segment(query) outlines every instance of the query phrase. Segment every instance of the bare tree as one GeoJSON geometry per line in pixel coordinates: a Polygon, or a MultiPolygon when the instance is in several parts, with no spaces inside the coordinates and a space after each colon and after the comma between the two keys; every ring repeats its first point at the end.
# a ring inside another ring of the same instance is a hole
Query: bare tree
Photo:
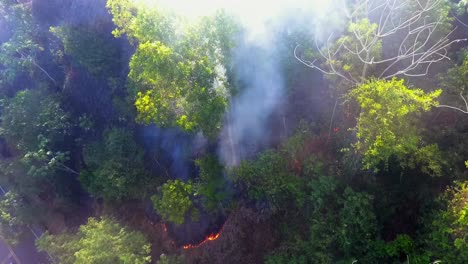
{"type": "Polygon", "coordinates": [[[426,0],[423,5],[420,0],[386,0],[382,1],[368,0],[360,0],[351,11],[344,9],[351,23],[356,24],[366,20],[371,32],[366,32],[362,28],[349,26],[351,41],[339,40],[334,43],[329,42],[333,37],[332,33],[322,48],[316,43],[321,59],[309,61],[298,55],[297,49],[301,46],[296,46],[295,53],[296,58],[308,67],[315,68],[326,74],[338,75],[354,84],[358,84],[366,79],[368,66],[386,65],[376,77],[386,80],[399,75],[412,76],[425,76],[432,64],[449,58],[447,54],[449,45],[467,39],[460,39],[450,40],[449,37],[455,29],[435,40],[433,36],[446,21],[444,17],[432,17],[432,22],[430,13],[441,7],[442,0],[426,0]],[[348,71],[337,68],[334,62],[340,59],[339,55],[344,53],[358,59],[363,69],[359,77],[348,71]],[[373,53],[378,45],[391,38],[393,40],[400,40],[398,47],[393,53],[379,59],[373,53]],[[413,6],[410,4],[417,4],[414,11],[408,16],[403,15],[413,6]],[[405,65],[405,68],[394,67],[399,65],[405,65]],[[322,66],[317,64],[323,61],[322,66]]]}
{"type": "MultiPolygon", "coordinates": [[[[357,0],[350,10],[344,5],[343,10],[350,23],[347,33],[337,39],[331,34],[324,44],[315,43],[318,54],[315,59],[308,59],[300,53],[301,46],[297,45],[294,51],[295,57],[306,66],[320,71],[324,74],[337,76],[350,86],[355,86],[363,82],[370,77],[382,79],[389,79],[399,76],[426,76],[432,64],[451,59],[447,56],[449,47],[453,44],[467,39],[450,39],[451,34],[457,29],[450,30],[449,7],[444,0],[357,0]]],[[[468,113],[468,105],[466,111],[456,107],[441,105],[439,107],[446,107],[468,113]]]]}

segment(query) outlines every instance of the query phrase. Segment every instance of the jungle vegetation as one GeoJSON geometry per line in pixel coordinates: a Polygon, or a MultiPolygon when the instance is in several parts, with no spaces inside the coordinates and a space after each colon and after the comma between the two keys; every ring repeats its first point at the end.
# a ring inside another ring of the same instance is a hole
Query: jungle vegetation
{"type": "Polygon", "coordinates": [[[272,37],[247,47],[250,29],[228,10],[219,10],[210,15],[189,19],[169,10],[130,0],[0,0],[0,238],[11,245],[19,245],[31,228],[42,230],[42,236],[35,241],[38,251],[46,254],[51,263],[173,263],[265,263],[269,264],[344,263],[468,263],[468,1],[449,0],[348,0],[341,27],[325,38],[312,31],[313,18],[298,23],[278,21],[269,33],[272,37]],[[281,92],[273,99],[269,94],[251,92],[254,85],[271,85],[257,70],[280,76],[281,92]],[[264,117],[253,122],[264,125],[261,130],[230,129],[234,123],[251,115],[264,117]],[[272,103],[271,108],[259,106],[261,113],[239,111],[237,102],[247,97],[254,106],[272,103]],[[236,141],[236,132],[248,137],[260,134],[263,142],[236,141]],[[237,162],[226,162],[226,156],[232,154],[237,162]],[[223,152],[221,144],[227,144],[232,152],[223,152]]]}

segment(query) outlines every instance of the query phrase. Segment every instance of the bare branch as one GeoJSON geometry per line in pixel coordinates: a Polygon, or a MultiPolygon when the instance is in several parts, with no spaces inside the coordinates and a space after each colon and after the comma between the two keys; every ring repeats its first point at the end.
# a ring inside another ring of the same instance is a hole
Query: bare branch
{"type": "Polygon", "coordinates": [[[464,110],[460,108],[452,106],[446,105],[439,105],[435,107],[444,108],[449,108],[455,110],[456,110],[465,114],[468,114],[468,101],[464,98],[463,93],[462,91],[460,94],[460,96],[464,102],[465,104],[466,110],[464,110]]]}
{"type": "MultiPolygon", "coordinates": [[[[34,58],[31,58],[30,60],[32,64],[38,68],[40,70],[55,84],[57,84],[57,81],[43,68],[38,64],[36,62],[34,58]]],[[[28,57],[21,51],[17,50],[16,52],[23,58],[21,59],[27,59],[28,57]]]]}
{"type": "Polygon", "coordinates": [[[412,0],[385,0],[381,1],[373,0],[358,0],[351,11],[345,6],[345,12],[351,23],[358,23],[364,19],[371,20],[371,23],[378,23],[374,32],[363,32],[357,27],[352,28],[348,37],[352,39],[350,44],[345,38],[339,41],[332,42],[332,33],[321,47],[316,41],[316,48],[320,56],[311,62],[298,54],[299,44],[294,48],[294,56],[302,63],[308,67],[316,69],[325,74],[338,76],[354,85],[362,83],[371,71],[372,76],[384,79],[388,79],[398,76],[423,76],[427,75],[432,65],[443,60],[451,60],[447,55],[449,46],[457,42],[466,41],[466,39],[459,39],[449,40],[456,28],[445,35],[434,39],[444,22],[444,17],[429,19],[431,12],[436,11],[442,4],[443,0],[430,0],[426,1],[412,0]],[[359,72],[352,72],[336,66],[339,62],[343,61],[344,55],[354,57],[359,65],[353,65],[355,69],[363,69],[359,72]],[[376,57],[373,53],[389,38],[396,42],[393,56],[387,49],[386,54],[382,54],[376,57]],[[413,2],[416,6],[416,10],[407,17],[403,16],[413,2]],[[378,72],[372,71],[370,67],[375,70],[375,65],[381,65],[378,72]]]}

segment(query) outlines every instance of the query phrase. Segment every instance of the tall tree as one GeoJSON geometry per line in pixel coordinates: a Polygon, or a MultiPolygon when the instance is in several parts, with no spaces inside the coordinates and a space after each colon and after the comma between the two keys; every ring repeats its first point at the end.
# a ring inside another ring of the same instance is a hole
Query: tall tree
{"type": "Polygon", "coordinates": [[[29,186],[33,187],[41,182],[44,183],[54,183],[65,173],[77,174],[77,172],[68,166],[70,144],[69,141],[71,130],[73,126],[68,113],[63,110],[58,97],[54,95],[48,95],[43,89],[36,89],[34,90],[26,90],[18,92],[15,97],[2,102],[3,106],[2,125],[2,134],[7,140],[11,146],[19,151],[19,160],[27,175],[19,177],[12,178],[13,182],[17,183],[23,187],[29,186]]]}
{"type": "Polygon", "coordinates": [[[436,210],[421,221],[426,224],[426,232],[421,240],[424,246],[421,259],[432,261],[440,260],[449,263],[463,263],[468,261],[468,182],[457,182],[451,187],[447,188],[444,194],[439,197],[440,209],[436,210]]]}
{"type": "Polygon", "coordinates": [[[207,155],[195,161],[200,170],[200,179],[197,185],[198,192],[201,196],[202,202],[205,208],[212,211],[216,209],[224,208],[228,203],[230,199],[229,198],[230,193],[228,187],[229,185],[225,178],[224,171],[224,167],[220,163],[216,156],[211,155],[207,155]]]}
{"type": "Polygon", "coordinates": [[[53,34],[59,38],[62,43],[65,55],[71,56],[72,59],[76,64],[84,66],[92,75],[98,78],[104,76],[115,76],[118,70],[120,55],[116,47],[104,36],[97,29],[81,26],[69,26],[66,25],[58,27],[52,27],[50,30],[53,34]]]}
{"type": "Polygon", "coordinates": [[[363,162],[364,168],[378,170],[381,161],[387,168],[389,158],[394,155],[401,161],[403,166],[414,166],[418,164],[423,165],[423,172],[435,175],[441,175],[441,157],[436,145],[424,145],[420,132],[421,128],[417,126],[417,115],[438,104],[435,99],[441,94],[440,90],[427,94],[419,89],[410,89],[406,87],[403,80],[393,79],[389,81],[379,80],[372,80],[365,83],[352,90],[350,94],[357,100],[361,108],[361,112],[358,119],[356,128],[358,141],[354,146],[363,156],[363,162]]]}
{"type": "Polygon", "coordinates": [[[30,5],[12,0],[2,0],[0,3],[0,21],[2,21],[2,35],[7,35],[9,39],[0,42],[0,82],[1,92],[9,91],[14,94],[15,90],[19,90],[17,86],[24,86],[32,81],[31,77],[35,76],[34,80],[43,79],[56,84],[56,81],[49,73],[46,69],[41,66],[37,59],[38,55],[44,51],[44,47],[38,42],[40,30],[33,18],[30,5]],[[36,72],[40,73],[40,75],[32,75],[36,72]]]}
{"type": "Polygon", "coordinates": [[[237,29],[231,18],[222,12],[213,17],[203,19],[192,25],[178,22],[173,16],[163,13],[157,9],[151,9],[136,5],[132,5],[129,1],[109,0],[108,6],[117,27],[113,34],[119,36],[125,33],[130,40],[137,45],[136,51],[130,62],[129,80],[137,111],[137,121],[145,124],[155,123],[161,126],[178,126],[187,131],[196,131],[200,130],[209,137],[215,138],[221,126],[222,117],[227,103],[227,98],[230,93],[225,72],[228,65],[230,55],[229,50],[233,44],[233,35],[237,29]]]}
{"type": "Polygon", "coordinates": [[[81,172],[80,177],[80,181],[88,191],[94,195],[110,200],[119,200],[125,198],[140,198],[144,196],[149,180],[148,174],[145,170],[143,161],[144,155],[144,151],[135,141],[131,132],[122,128],[114,128],[104,133],[104,139],[90,144],[86,145],[83,152],[86,167],[81,172]]]}

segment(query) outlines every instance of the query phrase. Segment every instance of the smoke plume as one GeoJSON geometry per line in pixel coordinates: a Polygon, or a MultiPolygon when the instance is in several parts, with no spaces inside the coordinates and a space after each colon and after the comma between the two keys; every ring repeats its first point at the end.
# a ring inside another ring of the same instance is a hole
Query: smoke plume
{"type": "MultiPolygon", "coordinates": [[[[235,85],[239,86],[240,93],[230,99],[230,105],[225,115],[225,119],[220,136],[218,152],[221,160],[225,165],[232,166],[236,165],[243,159],[251,156],[268,145],[272,130],[268,125],[269,119],[274,111],[283,106],[281,101],[286,97],[285,90],[284,69],[280,67],[284,53],[284,47],[280,47],[280,35],[284,30],[301,28],[309,31],[310,35],[322,40],[332,31],[341,26],[343,20],[337,12],[337,5],[343,5],[345,0],[333,0],[329,1],[317,0],[290,0],[230,1],[226,0],[214,1],[205,0],[193,1],[160,0],[156,4],[161,8],[167,8],[190,19],[194,19],[211,14],[218,10],[223,9],[237,17],[245,30],[239,39],[233,52],[233,71],[235,75],[235,85]]],[[[149,5],[155,5],[151,0],[137,0],[149,5]]]]}

